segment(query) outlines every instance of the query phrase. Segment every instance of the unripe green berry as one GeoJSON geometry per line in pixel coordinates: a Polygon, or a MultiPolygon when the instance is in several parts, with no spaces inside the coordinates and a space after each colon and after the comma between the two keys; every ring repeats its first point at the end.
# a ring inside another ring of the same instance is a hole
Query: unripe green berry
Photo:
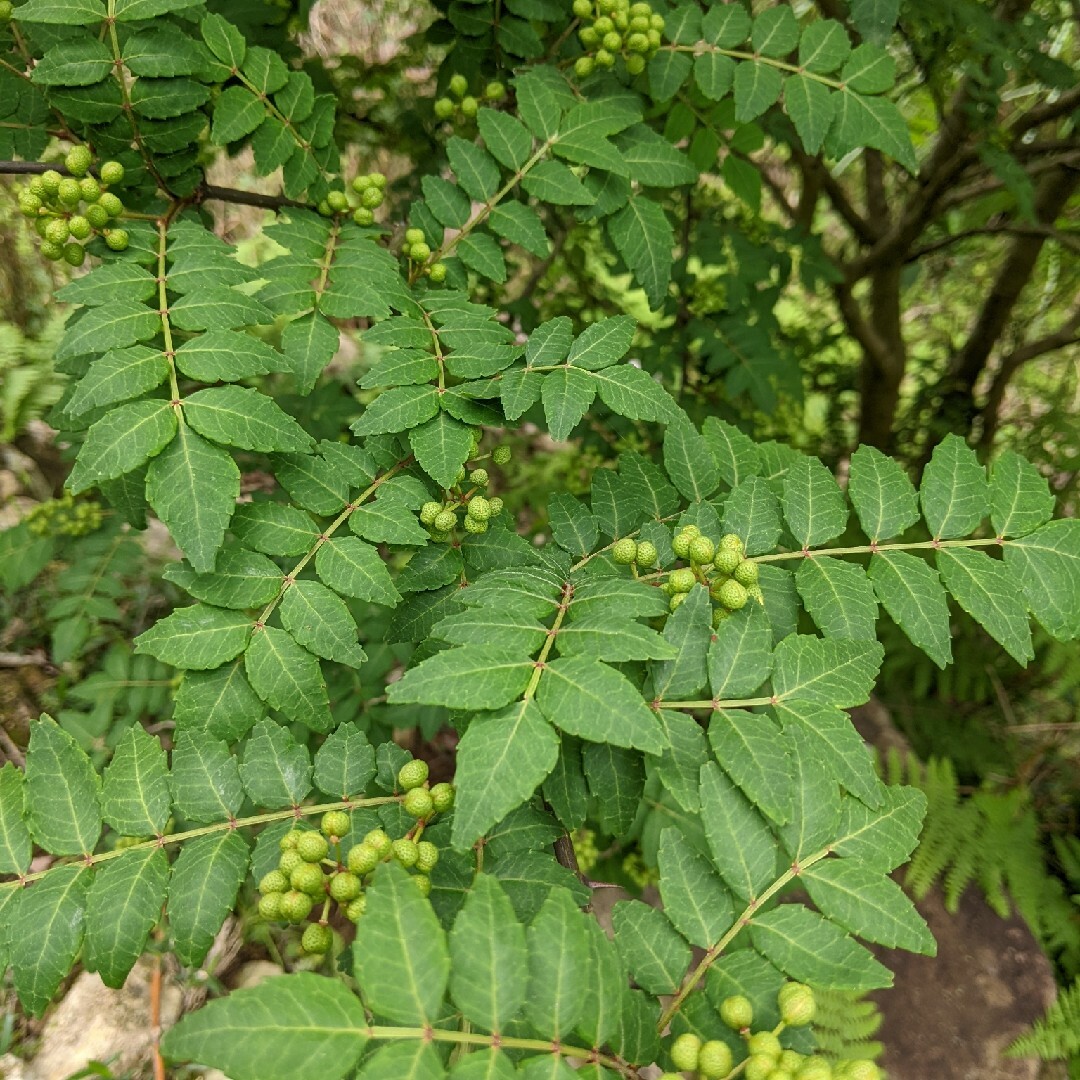
{"type": "Polygon", "coordinates": [[[671,595],[669,602],[669,611],[674,613],[679,606],[687,599],[688,593],[682,592],[676,592],[671,595]]]}
{"type": "Polygon", "coordinates": [[[333,933],[328,926],[318,923],[313,923],[305,928],[301,941],[302,948],[309,954],[325,954],[331,948],[333,940],[333,933]]]}
{"type": "Polygon", "coordinates": [[[854,1059],[846,1062],[844,1070],[839,1080],[880,1080],[881,1073],[878,1067],[873,1061],[866,1059],[854,1059]]]}
{"type": "Polygon", "coordinates": [[[676,1038],[671,1047],[671,1055],[672,1061],[676,1068],[682,1071],[693,1071],[697,1070],[702,1041],[695,1033],[684,1033],[676,1038]]]}
{"type": "Polygon", "coordinates": [[[447,533],[451,531],[457,523],[457,518],[455,513],[451,510],[442,510],[436,518],[433,524],[436,530],[447,533]]]}
{"type": "Polygon", "coordinates": [[[50,169],[45,171],[41,176],[41,183],[46,195],[55,197],[58,193],[59,187],[63,177],[58,171],[50,169]]]}
{"type": "Polygon", "coordinates": [[[623,565],[628,565],[634,562],[637,556],[637,543],[631,538],[623,538],[616,542],[612,550],[612,557],[615,563],[623,565]]]}
{"type": "Polygon", "coordinates": [[[430,793],[435,811],[439,813],[443,813],[448,811],[453,807],[455,794],[452,786],[448,783],[440,783],[435,785],[430,789],[430,793]]]}
{"type": "Polygon", "coordinates": [[[291,875],[292,871],[305,862],[296,850],[288,850],[283,852],[279,859],[279,868],[281,872],[287,875],[291,875]]]}
{"type": "Polygon", "coordinates": [[[465,531],[471,534],[476,535],[485,533],[489,527],[488,521],[469,516],[465,517],[464,524],[465,531]]]}
{"type": "Polygon", "coordinates": [[[688,593],[693,587],[696,581],[694,571],[688,568],[681,568],[671,572],[669,576],[669,580],[676,593],[688,593]]]}
{"type": "Polygon", "coordinates": [[[574,0],[573,7],[573,13],[576,18],[583,19],[591,17],[593,13],[593,5],[591,0],[574,0]]]}
{"type": "Polygon", "coordinates": [[[13,4],[10,0],[0,0],[0,22],[8,22],[12,17],[14,9],[13,4]]]}
{"type": "Polygon", "coordinates": [[[617,0],[597,0],[597,7],[602,16],[605,15],[609,15],[617,9],[618,5],[617,0]]]}
{"type": "Polygon", "coordinates": [[[404,236],[406,242],[413,244],[425,241],[425,234],[422,229],[415,227],[411,227],[406,229],[404,236]]]}
{"type": "Polygon", "coordinates": [[[337,872],[331,878],[329,888],[330,896],[338,903],[347,904],[361,894],[361,883],[358,876],[350,872],[337,872]]]}
{"type": "Polygon", "coordinates": [[[349,814],[343,811],[329,811],[323,815],[320,825],[321,832],[328,838],[333,837],[343,837],[349,832],[351,825],[351,819],[349,814]]]}
{"type": "Polygon", "coordinates": [[[408,791],[403,800],[403,807],[408,814],[416,819],[424,818],[433,813],[434,808],[430,793],[424,788],[420,787],[408,791]]]}
{"type": "Polygon", "coordinates": [[[55,218],[48,222],[45,234],[45,238],[53,243],[62,244],[66,242],[69,236],[70,231],[67,219],[55,218]]]}
{"type": "Polygon", "coordinates": [[[24,215],[31,217],[36,217],[43,205],[41,198],[29,190],[25,190],[19,193],[18,199],[20,210],[24,215]]]}
{"type": "Polygon", "coordinates": [[[782,1021],[789,1026],[805,1026],[811,1022],[816,1012],[816,1005],[812,989],[808,986],[798,983],[787,983],[779,991],[777,999],[782,1021]]]}
{"type": "MultiPolygon", "coordinates": [[[[578,30],[578,38],[582,45],[588,49],[593,48],[599,44],[600,36],[592,25],[585,25],[578,30]]],[[[591,58],[583,57],[576,62],[580,65],[582,59],[589,59],[588,70],[583,73],[582,77],[590,74],[593,69],[591,58]]]]}
{"type": "Polygon", "coordinates": [[[631,52],[640,54],[648,51],[650,45],[647,33],[631,33],[626,40],[627,47],[631,52]]]}
{"type": "Polygon", "coordinates": [[[775,1068],[768,1074],[769,1080],[795,1080],[794,1074],[787,1070],[778,1068],[775,1068]]]}
{"type": "Polygon", "coordinates": [[[94,177],[88,176],[83,178],[79,182],[80,190],[83,200],[88,203],[96,203],[102,194],[102,191],[99,183],[94,177]]]}
{"type": "Polygon", "coordinates": [[[776,1035],[769,1031],[761,1031],[753,1034],[747,1041],[747,1048],[750,1055],[761,1055],[769,1057],[775,1063],[779,1058],[783,1049],[776,1035]]]}
{"type": "Polygon", "coordinates": [[[352,217],[354,223],[360,226],[370,226],[374,221],[374,214],[372,210],[365,206],[361,206],[354,211],[352,217]]]}
{"type": "Polygon", "coordinates": [[[310,913],[314,904],[312,896],[300,891],[292,890],[282,895],[280,910],[281,917],[294,924],[304,921],[310,913]]]}
{"type": "Polygon", "coordinates": [[[416,869],[425,874],[429,873],[439,861],[439,851],[435,844],[428,841],[419,841],[417,844],[418,856],[416,865],[416,869]]]}
{"type": "Polygon", "coordinates": [[[387,184],[387,179],[386,175],[380,172],[373,172],[368,178],[368,186],[376,188],[380,190],[384,190],[387,184]]]}
{"type": "Polygon", "coordinates": [[[314,863],[304,863],[291,872],[289,883],[293,889],[314,896],[321,895],[325,890],[325,877],[320,866],[314,863]]]}
{"type": "Polygon", "coordinates": [[[615,29],[603,35],[602,44],[603,48],[613,53],[619,52],[623,44],[623,38],[615,29]]]}
{"type": "Polygon", "coordinates": [[[258,910],[261,917],[268,921],[276,921],[282,918],[282,908],[283,892],[271,892],[262,896],[258,905],[258,910]]]}
{"type": "Polygon", "coordinates": [[[747,594],[750,600],[756,601],[759,605],[764,605],[764,595],[759,585],[755,584],[747,587],[747,594]]]}
{"type": "Polygon", "coordinates": [[[483,487],[487,485],[489,481],[489,475],[486,469],[480,468],[472,470],[469,474],[469,482],[476,486],[483,487]]]}
{"type": "Polygon", "coordinates": [[[715,549],[713,542],[706,536],[697,536],[690,543],[688,550],[689,557],[692,562],[701,565],[711,563],[715,549]]]}
{"type": "Polygon", "coordinates": [[[405,838],[393,841],[392,854],[394,859],[407,869],[415,866],[418,859],[418,853],[417,844],[413,841],[405,838]]]}
{"type": "Polygon", "coordinates": [[[793,1074],[797,1072],[801,1066],[805,1056],[792,1049],[784,1049],[781,1054],[776,1067],[793,1074]]]}
{"type": "Polygon", "coordinates": [[[381,856],[374,846],[365,841],[350,848],[346,857],[346,865],[352,874],[363,876],[374,870],[381,860],[381,856]]]}
{"type": "Polygon", "coordinates": [[[69,219],[68,223],[70,234],[73,238],[80,240],[84,240],[90,237],[92,230],[90,223],[85,216],[79,215],[74,215],[69,219]]]}
{"type": "Polygon", "coordinates": [[[742,562],[742,557],[740,553],[732,549],[721,546],[716,552],[714,556],[713,563],[715,569],[724,575],[731,575],[742,562]]]}
{"type": "Polygon", "coordinates": [[[749,1028],[753,1020],[753,1006],[749,999],[742,995],[735,995],[725,998],[722,1002],[720,1008],[720,1015],[725,1025],[737,1031],[749,1028]]]}
{"type": "Polygon", "coordinates": [[[602,36],[610,32],[614,29],[614,23],[611,18],[606,15],[602,15],[594,21],[594,28],[598,34],[602,36]]]}
{"type": "Polygon", "coordinates": [[[317,863],[327,856],[329,848],[328,842],[321,834],[311,831],[302,833],[297,842],[296,850],[303,860],[310,863],[317,863]]]}
{"type": "Polygon", "coordinates": [[[497,496],[493,498],[489,499],[489,505],[491,512],[491,516],[494,517],[502,512],[504,505],[503,500],[497,496]]]}
{"type": "Polygon", "coordinates": [[[403,765],[399,771],[397,779],[398,787],[405,792],[421,787],[427,780],[429,775],[429,768],[427,762],[421,759],[414,759],[403,765]]]}
{"type": "Polygon", "coordinates": [[[463,97],[468,88],[468,81],[464,75],[459,73],[452,76],[449,82],[449,89],[452,94],[459,98],[463,97]]]}
{"type": "Polygon", "coordinates": [[[511,460],[511,449],[507,446],[500,446],[495,448],[492,454],[492,459],[496,465],[505,465],[511,460]]]}
{"type": "Polygon", "coordinates": [[[92,159],[91,151],[85,146],[80,145],[72,148],[65,157],[65,165],[69,173],[74,177],[83,177],[89,169],[92,159]]]}
{"type": "Polygon", "coordinates": [[[648,43],[650,51],[658,50],[662,42],[662,37],[660,31],[655,29],[650,28],[647,34],[648,43]]]}
{"type": "Polygon", "coordinates": [[[479,105],[477,99],[472,96],[465,96],[461,102],[461,111],[464,116],[470,118],[475,117],[477,113],[479,105]]]}
{"type": "Polygon", "coordinates": [[[677,533],[672,540],[672,546],[673,552],[678,559],[688,559],[690,543],[692,538],[683,533],[677,533]]]}
{"type": "Polygon", "coordinates": [[[390,838],[382,828],[372,830],[365,836],[363,842],[375,850],[380,859],[389,856],[392,850],[392,842],[390,838]]]}
{"type": "Polygon", "coordinates": [[[259,892],[263,894],[276,893],[282,893],[289,888],[289,880],[287,876],[279,870],[273,870],[264,875],[260,881],[258,887],[259,892]]]}
{"type": "Polygon", "coordinates": [[[747,1060],[744,1072],[745,1080],[768,1080],[774,1069],[774,1060],[771,1056],[758,1054],[750,1056],[747,1060]]]}
{"type": "Polygon", "coordinates": [[[430,501],[423,504],[420,511],[419,518],[424,525],[432,525],[442,509],[441,505],[438,502],[430,501]]]}
{"type": "Polygon", "coordinates": [[[724,549],[737,551],[741,556],[744,548],[741,538],[736,534],[729,533],[722,536],[719,542],[719,548],[724,549]]]}
{"type": "Polygon", "coordinates": [[[695,524],[689,523],[682,526],[679,531],[683,535],[687,537],[691,540],[701,534],[701,529],[695,524]]]}
{"type": "Polygon", "coordinates": [[[602,67],[610,69],[614,66],[615,58],[611,52],[602,48],[596,53],[595,58],[596,64],[602,67]]]}
{"type": "Polygon", "coordinates": [[[106,227],[110,219],[108,212],[101,206],[96,204],[87,207],[85,215],[86,219],[93,228],[100,230],[106,227]]]}
{"type": "Polygon", "coordinates": [[[649,16],[650,28],[661,32],[665,27],[665,17],[661,14],[655,12],[649,16]]]}
{"type": "Polygon", "coordinates": [[[647,16],[651,13],[652,9],[651,5],[645,0],[638,0],[629,7],[628,12],[631,17],[647,16]]]}
{"type": "Polygon", "coordinates": [[[374,209],[382,205],[385,197],[383,191],[377,188],[369,187],[360,195],[362,208],[374,209]]]}
{"type": "Polygon", "coordinates": [[[697,1066],[699,1073],[707,1080],[717,1080],[726,1076],[733,1066],[733,1055],[727,1044],[719,1040],[709,1040],[703,1044],[700,1050],[697,1066]]]}
{"type": "Polygon", "coordinates": [[[644,72],[646,65],[645,59],[641,54],[633,53],[626,58],[626,66],[628,73],[634,76],[640,75],[644,72]]]}
{"type": "Polygon", "coordinates": [[[62,179],[57,192],[57,197],[61,204],[72,207],[81,201],[81,191],[78,180],[71,178],[62,179]]]}
{"type": "Polygon", "coordinates": [[[652,542],[646,540],[637,543],[635,560],[639,566],[652,567],[656,565],[658,561],[658,552],[655,546],[652,542]]]}
{"type": "Polygon", "coordinates": [[[410,258],[416,262],[424,262],[430,257],[431,253],[430,246],[425,242],[419,242],[411,245],[410,258]]]}
{"type": "Polygon", "coordinates": [[[426,897],[430,894],[431,888],[431,879],[424,874],[417,874],[412,876],[412,880],[415,886],[422,896],[426,897]]]}
{"type": "Polygon", "coordinates": [[[107,161],[101,166],[100,175],[102,182],[108,185],[113,185],[121,183],[124,178],[124,168],[119,162],[113,161],[107,161]]]}
{"type": "Polygon", "coordinates": [[[282,836],[279,840],[279,848],[282,852],[295,850],[297,844],[303,832],[294,829],[282,836]]]}
{"type": "Polygon", "coordinates": [[[45,187],[42,181],[42,177],[38,175],[31,177],[27,185],[27,190],[39,198],[43,198],[46,194],[45,187]]]}
{"type": "Polygon", "coordinates": [[[804,1061],[796,1074],[797,1080],[832,1080],[833,1071],[828,1061],[823,1058],[813,1057],[804,1061]]]}
{"type": "Polygon", "coordinates": [[[649,17],[645,15],[638,15],[631,18],[628,28],[632,33],[646,33],[650,27],[649,17]]]}
{"type": "Polygon", "coordinates": [[[64,245],[48,240],[43,240],[40,246],[40,253],[46,259],[50,261],[58,261],[62,259],[64,254],[64,245]]]}
{"type": "Polygon", "coordinates": [[[506,96],[506,90],[504,84],[498,81],[492,81],[487,84],[484,91],[485,98],[490,101],[500,101],[506,96]]]}
{"type": "Polygon", "coordinates": [[[124,208],[121,199],[111,192],[105,192],[100,197],[98,201],[98,205],[105,209],[110,217],[117,217],[122,213],[124,208]]]}
{"type": "Polygon", "coordinates": [[[428,276],[432,282],[439,284],[446,280],[447,273],[447,268],[445,264],[441,263],[435,263],[428,269],[428,276]]]}
{"type": "Polygon", "coordinates": [[[735,569],[733,573],[734,579],[740,584],[748,588],[758,582],[759,576],[759,569],[758,565],[755,561],[743,559],[735,569]]]}
{"type": "Polygon", "coordinates": [[[749,598],[746,589],[736,581],[730,580],[723,584],[717,592],[717,600],[730,611],[738,610],[745,606],[749,598]]]}
{"type": "Polygon", "coordinates": [[[453,115],[455,108],[453,101],[448,97],[439,97],[434,104],[434,112],[436,117],[441,120],[447,120],[453,115]]]}
{"type": "Polygon", "coordinates": [[[105,240],[107,245],[111,250],[118,251],[123,251],[129,246],[129,236],[126,230],[122,229],[110,229],[105,234],[105,240]]]}
{"type": "Polygon", "coordinates": [[[342,212],[348,209],[349,205],[348,199],[344,192],[335,190],[328,193],[326,200],[331,209],[337,212],[342,212]]]}
{"type": "Polygon", "coordinates": [[[353,923],[357,923],[366,910],[367,898],[365,894],[361,893],[358,897],[349,903],[345,912],[346,917],[353,923]]]}

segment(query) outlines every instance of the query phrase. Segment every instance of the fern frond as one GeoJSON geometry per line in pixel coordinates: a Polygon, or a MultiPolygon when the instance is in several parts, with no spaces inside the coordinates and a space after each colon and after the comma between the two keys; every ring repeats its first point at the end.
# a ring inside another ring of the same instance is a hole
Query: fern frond
{"type": "Polygon", "coordinates": [[[1034,1024],[1031,1030],[1018,1038],[1005,1050],[1009,1057],[1037,1057],[1043,1060],[1063,1060],[1080,1053],[1080,978],[1071,987],[1061,992],[1058,998],[1048,1009],[1042,1018],[1034,1024]]]}
{"type": "Polygon", "coordinates": [[[814,992],[817,1008],[814,1023],[814,1032],[819,1051],[833,1062],[852,1059],[875,1059],[882,1053],[883,1045],[872,1039],[881,1026],[883,1018],[875,1002],[856,992],[818,989],[814,992]]]}

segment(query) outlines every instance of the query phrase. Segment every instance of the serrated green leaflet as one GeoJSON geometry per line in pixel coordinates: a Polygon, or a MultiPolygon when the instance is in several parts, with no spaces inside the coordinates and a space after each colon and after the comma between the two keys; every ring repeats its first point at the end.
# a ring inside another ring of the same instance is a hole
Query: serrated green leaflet
{"type": "Polygon", "coordinates": [[[560,492],[553,495],[548,502],[548,514],[554,540],[563,548],[576,556],[581,557],[591,552],[597,541],[598,533],[596,520],[580,502],[569,494],[560,492]]]}
{"type": "Polygon", "coordinates": [[[80,380],[67,406],[67,411],[72,415],[78,415],[88,410],[137,397],[159,386],[168,376],[169,366],[163,354],[143,346],[136,346],[126,349],[113,351],[94,361],[88,374],[80,380]]]}
{"type": "Polygon", "coordinates": [[[1045,479],[1033,465],[1012,451],[1006,451],[995,460],[990,477],[991,520],[996,534],[1002,537],[1017,537],[1029,534],[1049,520],[1053,516],[1054,498],[1045,479]]]}
{"type": "Polygon", "coordinates": [[[212,736],[231,742],[239,738],[266,713],[266,707],[251,688],[245,676],[242,657],[209,672],[187,671],[175,698],[174,717],[179,729],[204,730],[212,736]]]}
{"type": "Polygon", "coordinates": [[[1070,640],[1080,635],[1080,525],[1074,518],[1052,522],[1007,545],[1004,554],[1006,567],[1019,583],[1028,606],[1035,617],[1052,635],[1061,640],[1070,640]]]}
{"type": "Polygon", "coordinates": [[[690,848],[677,828],[667,828],[661,834],[658,862],[661,878],[660,890],[666,916],[689,943],[706,949],[715,944],[731,925],[732,913],[731,897],[718,876],[705,859],[690,848]]]}
{"type": "Polygon", "coordinates": [[[205,604],[197,604],[177,609],[135,639],[135,653],[147,653],[164,663],[188,669],[203,670],[215,668],[238,655],[244,650],[250,634],[253,620],[243,612],[233,611],[205,604]]]}
{"type": "Polygon", "coordinates": [[[796,725],[785,731],[792,761],[791,774],[793,797],[791,818],[776,830],[794,865],[799,865],[825,847],[834,836],[841,811],[841,799],[839,787],[832,774],[820,740],[816,738],[802,726],[796,725]]]}
{"type": "Polygon", "coordinates": [[[167,781],[168,769],[165,753],[160,742],[137,725],[128,729],[122,737],[105,772],[101,795],[102,815],[104,821],[122,836],[156,835],[162,833],[168,819],[171,803],[167,781]]]}
{"type": "Polygon", "coordinates": [[[759,895],[774,880],[776,868],[776,848],[775,841],[764,820],[714,762],[710,762],[700,767],[700,807],[713,863],[726,884],[740,899],[749,900],[759,895]]]}
{"type": "Polygon", "coordinates": [[[527,995],[525,1001],[527,1018],[537,1030],[552,1038],[560,1038],[573,1029],[583,1012],[586,989],[586,961],[588,949],[583,916],[570,892],[563,888],[553,888],[527,929],[529,978],[527,995]]]}
{"type": "Polygon", "coordinates": [[[824,640],[804,635],[793,635],[780,642],[774,653],[773,685],[775,693],[782,698],[795,698],[846,707],[861,704],[867,700],[883,656],[883,648],[876,642],[858,642],[841,639],[824,640]]]}
{"type": "Polygon", "coordinates": [[[920,488],[920,499],[928,527],[935,538],[944,539],[965,536],[974,531],[989,510],[990,498],[985,471],[974,453],[959,436],[950,434],[936,446],[924,472],[920,488]]]}
{"type": "Polygon", "coordinates": [[[594,659],[616,663],[638,660],[671,660],[677,656],[677,647],[664,639],[654,630],[631,621],[616,622],[612,617],[600,614],[584,617],[563,625],[556,636],[556,649],[561,656],[574,655],[590,656],[594,659]]]}
{"type": "Polygon", "coordinates": [[[835,558],[806,558],[800,565],[795,578],[797,588],[807,611],[826,637],[872,640],[876,639],[876,622],[878,614],[878,600],[873,586],[862,566],[835,558]]]}
{"type": "Polygon", "coordinates": [[[40,720],[32,721],[25,774],[25,790],[28,826],[34,841],[48,852],[59,856],[92,853],[100,835],[102,822],[99,806],[100,781],[88,758],[72,737],[44,714],[40,720]]]}
{"type": "Polygon", "coordinates": [[[245,656],[245,669],[252,688],[267,704],[283,713],[291,720],[299,721],[314,731],[327,732],[334,725],[329,709],[326,685],[317,658],[297,643],[289,633],[272,627],[265,627],[253,635],[245,656]]]}
{"type": "Polygon", "coordinates": [[[483,649],[472,645],[436,654],[405,673],[403,677],[388,688],[388,700],[392,703],[440,704],[455,708],[478,709],[494,709],[505,705],[524,691],[533,670],[533,662],[520,654],[503,649],[483,649]]]}
{"type": "Polygon", "coordinates": [[[420,465],[440,487],[449,488],[462,465],[470,455],[472,445],[470,427],[444,412],[439,412],[429,420],[409,432],[409,443],[420,465]]]}
{"type": "Polygon", "coordinates": [[[691,953],[689,947],[672,926],[664,913],[639,901],[629,900],[616,904],[611,915],[616,944],[623,961],[637,984],[654,994],[671,994],[677,989],[689,964],[691,953]]]}
{"type": "Polygon", "coordinates": [[[722,709],[713,713],[708,730],[709,742],[716,759],[727,774],[740,788],[750,801],[776,823],[789,821],[792,809],[790,740],[785,739],[768,716],[739,710],[722,709]]]}
{"type": "Polygon", "coordinates": [[[237,759],[232,756],[225,742],[182,733],[172,754],[172,767],[169,779],[176,807],[184,817],[197,822],[224,821],[236,816],[243,801],[244,793],[240,778],[237,759]]]}
{"type": "Polygon", "coordinates": [[[306,747],[297,743],[287,729],[267,719],[259,722],[252,731],[246,744],[239,772],[245,792],[256,806],[272,809],[299,805],[311,788],[311,761],[306,747]]]}
{"type": "Polygon", "coordinates": [[[121,299],[104,306],[86,309],[70,322],[56,350],[56,358],[60,360],[89,353],[99,354],[112,349],[130,346],[153,337],[160,327],[160,319],[155,311],[134,301],[121,299]]]}
{"type": "Polygon", "coordinates": [[[887,540],[899,534],[917,521],[919,514],[915,490],[900,464],[872,447],[862,446],[852,455],[848,491],[864,531],[871,541],[887,540]]]}
{"type": "Polygon", "coordinates": [[[358,643],[358,632],[355,621],[344,602],[331,590],[315,581],[301,580],[295,582],[284,591],[279,609],[282,624],[296,642],[318,656],[357,667],[366,659],[366,655],[358,643]]]}
{"type": "Polygon", "coordinates": [[[659,204],[643,196],[634,196],[608,222],[608,232],[616,249],[633,272],[637,281],[644,290],[651,307],[660,307],[667,293],[673,260],[674,233],[668,218],[659,204]]]}
{"type": "Polygon", "coordinates": [[[764,479],[756,476],[751,476],[737,484],[725,502],[722,527],[724,533],[734,533],[742,539],[747,556],[758,555],[773,549],[781,531],[780,504],[764,479]]]}
{"type": "Polygon", "coordinates": [[[375,761],[374,752],[365,734],[354,724],[348,723],[341,725],[331,733],[314,756],[314,781],[319,790],[334,798],[347,798],[360,794],[375,775],[375,761]]]}
{"type": "Polygon", "coordinates": [[[666,430],[663,447],[664,466],[670,478],[682,495],[691,502],[704,500],[716,490],[720,482],[719,472],[704,439],[688,421],[681,419],[670,424],[666,430]]]}
{"type": "Polygon", "coordinates": [[[313,441],[301,427],[272,400],[257,390],[233,386],[224,386],[198,391],[183,401],[185,421],[200,434],[213,441],[261,452],[286,451],[304,451],[310,449],[313,441]]]}
{"type": "Polygon", "coordinates": [[[869,576],[880,603],[914,644],[925,651],[943,669],[952,659],[951,644],[950,615],[945,590],[936,571],[926,561],[904,552],[878,552],[871,558],[869,576]]]}
{"type": "Polygon", "coordinates": [[[846,798],[842,803],[840,823],[831,848],[842,857],[854,857],[872,868],[888,872],[906,860],[917,843],[927,805],[926,796],[918,789],[882,785],[879,790],[882,806],[874,810],[858,799],[846,798]]]}
{"type": "Polygon", "coordinates": [[[169,867],[166,852],[158,847],[133,852],[104,866],[96,872],[88,894],[83,962],[87,970],[98,972],[106,986],[119,990],[143,951],[149,934],[160,918],[168,887],[169,867]]]}
{"type": "Polygon", "coordinates": [[[23,874],[29,864],[32,851],[32,842],[24,817],[24,775],[13,763],[7,762],[0,770],[0,874],[23,874]]]}
{"type": "Polygon", "coordinates": [[[590,406],[596,394],[596,387],[592,379],[584,372],[568,367],[559,367],[544,378],[541,390],[547,424],[553,438],[559,441],[565,440],[590,406]]]}
{"type": "Polygon", "coordinates": [[[358,539],[349,537],[333,537],[319,547],[315,561],[316,569],[323,582],[341,594],[394,607],[401,598],[376,548],[358,539]]]}
{"type": "Polygon", "coordinates": [[[667,622],[663,632],[664,639],[678,651],[674,659],[652,664],[652,675],[656,699],[676,699],[696,693],[705,686],[708,680],[708,653],[711,636],[711,606],[705,587],[695,586],[667,622]]]}
{"type": "Polygon", "coordinates": [[[713,696],[716,700],[735,699],[751,695],[763,685],[771,672],[773,635],[766,613],[759,607],[751,605],[722,622],[711,636],[707,658],[709,682],[713,696]]]}
{"type": "Polygon", "coordinates": [[[819,460],[801,455],[788,470],[783,480],[783,508],[788,527],[798,543],[804,548],[816,547],[838,536],[844,529],[847,519],[847,508],[844,496],[833,477],[819,460]]]}
{"type": "Polygon", "coordinates": [[[177,418],[174,410],[165,400],[145,400],[122,405],[112,410],[91,426],[67,484],[73,493],[78,493],[96,484],[118,477],[135,469],[163,450],[177,432],[177,418]]]}

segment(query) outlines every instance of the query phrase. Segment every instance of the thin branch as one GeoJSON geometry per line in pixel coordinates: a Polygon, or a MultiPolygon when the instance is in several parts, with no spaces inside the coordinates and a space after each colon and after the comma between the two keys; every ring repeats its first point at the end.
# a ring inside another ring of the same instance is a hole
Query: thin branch
{"type": "Polygon", "coordinates": [[[1075,251],[1080,252],[1080,233],[1076,234],[1044,225],[1008,221],[997,224],[991,224],[964,230],[911,250],[904,259],[908,263],[914,262],[928,255],[968,239],[980,236],[1005,234],[1027,236],[1035,235],[1045,237],[1075,251]]]}
{"type": "Polygon", "coordinates": [[[273,195],[247,191],[207,184],[203,184],[197,190],[195,197],[196,201],[213,200],[274,210],[289,207],[314,209],[310,204],[289,198],[283,195],[273,195]]]}
{"type": "Polygon", "coordinates": [[[869,220],[863,217],[850,200],[844,188],[821,161],[796,148],[794,152],[795,160],[806,178],[812,176],[819,182],[836,211],[863,244],[873,244],[878,238],[880,234],[869,220]]]}

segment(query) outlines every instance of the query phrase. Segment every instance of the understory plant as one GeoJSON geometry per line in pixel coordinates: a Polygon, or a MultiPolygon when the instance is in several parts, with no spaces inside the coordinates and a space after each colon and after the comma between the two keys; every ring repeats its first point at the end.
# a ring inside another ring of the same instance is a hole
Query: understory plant
{"type": "MultiPolygon", "coordinates": [[[[225,919],[258,891],[257,916],[305,967],[210,1001],[163,1036],[164,1058],[219,1068],[234,1080],[641,1077],[652,1067],[709,1078],[865,1080],[878,1074],[869,1059],[836,1059],[814,1040],[815,991],[839,1002],[890,984],[891,972],[862,942],[933,954],[931,933],[891,875],[915,848],[927,799],[917,788],[883,782],[845,710],[868,700],[881,664],[880,609],[940,667],[951,661],[951,624],[961,608],[1021,664],[1033,658],[1030,616],[1059,641],[1080,635],[1080,526],[1053,518],[1054,500],[1038,469],[1009,451],[987,465],[955,434],[937,444],[916,486],[900,463],[868,445],[851,454],[844,487],[822,461],[676,400],[657,339],[695,356],[712,331],[683,304],[691,269],[728,241],[703,222],[677,236],[674,222],[698,189],[739,183],[739,155],[765,142],[833,162],[872,149],[914,172],[920,162],[892,90],[895,5],[681,4],[539,0],[450,4],[422,36],[438,87],[414,109],[399,139],[431,144],[414,176],[343,167],[352,98],[280,33],[228,19],[199,0],[30,0],[0,5],[0,141],[44,258],[79,269],[55,296],[71,310],[54,363],[70,379],[48,419],[74,451],[66,494],[4,534],[8,588],[41,588],[57,558],[72,563],[54,619],[65,661],[77,657],[125,600],[79,553],[139,549],[135,537],[156,518],[176,548],[130,653],[115,642],[108,663],[155,686],[91,757],[65,723],[33,721],[24,767],[0,768],[0,960],[27,1012],[42,1014],[77,963],[119,987],[144,950],[169,951],[186,973],[199,972],[225,919]],[[570,229],[590,235],[651,311],[647,351],[634,315],[590,308],[544,317],[528,294],[570,229]],[[590,911],[591,882],[578,871],[569,834],[587,827],[611,838],[637,834],[657,865],[660,907],[632,898],[615,904],[608,935],[590,911]],[[526,431],[562,442],[591,427],[616,434],[584,497],[556,491],[541,508],[514,486],[513,442],[526,431]],[[215,230],[214,203],[249,205],[267,214],[244,259],[215,230]],[[400,745],[406,730],[455,733],[453,774],[437,775],[400,745]],[[271,195],[208,183],[209,164],[245,150],[271,195]],[[363,356],[347,383],[332,370],[344,333],[358,337],[363,356]],[[147,709],[170,723],[151,734],[140,720],[147,709]]],[[[725,285],[745,298],[750,366],[770,363],[769,306],[749,263],[725,285]]],[[[809,283],[829,277],[809,242],[801,272],[809,283]]]]}

